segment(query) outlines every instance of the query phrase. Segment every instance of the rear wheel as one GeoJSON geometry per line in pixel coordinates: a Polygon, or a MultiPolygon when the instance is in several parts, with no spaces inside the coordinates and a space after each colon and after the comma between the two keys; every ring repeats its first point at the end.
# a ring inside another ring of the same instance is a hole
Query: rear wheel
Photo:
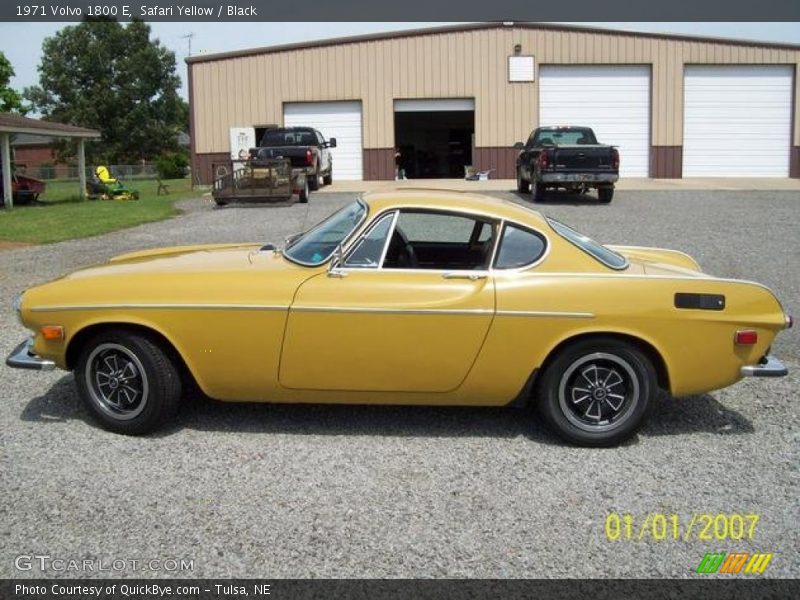
{"type": "Polygon", "coordinates": [[[649,359],[634,346],[612,338],[596,338],[581,341],[567,347],[548,365],[537,387],[538,407],[542,415],[559,436],[572,443],[587,446],[608,446],[617,444],[632,436],[642,424],[652,404],[657,388],[655,371],[649,359]]]}
{"type": "Polygon", "coordinates": [[[536,202],[540,202],[544,201],[545,197],[546,187],[540,182],[535,183],[534,195],[534,199],[536,202]]]}
{"type": "Polygon", "coordinates": [[[614,186],[610,187],[604,187],[598,188],[598,197],[600,202],[605,203],[610,203],[613,197],[614,193],[614,186]]]}
{"type": "Polygon", "coordinates": [[[310,195],[310,191],[309,180],[306,178],[302,187],[299,194],[299,203],[308,203],[310,195]]]}
{"type": "Polygon", "coordinates": [[[310,191],[315,191],[319,189],[319,185],[320,177],[318,167],[313,173],[308,175],[307,179],[310,191]]]}
{"type": "Polygon", "coordinates": [[[176,366],[162,348],[150,338],[136,333],[109,331],[94,336],[82,349],[75,371],[76,382],[81,397],[87,409],[104,428],[119,433],[133,435],[151,432],[173,417],[177,410],[181,394],[181,378],[176,366]]]}
{"type": "Polygon", "coordinates": [[[518,167],[516,170],[516,180],[517,190],[519,193],[526,194],[530,193],[530,183],[526,180],[522,178],[521,172],[518,167]]]}

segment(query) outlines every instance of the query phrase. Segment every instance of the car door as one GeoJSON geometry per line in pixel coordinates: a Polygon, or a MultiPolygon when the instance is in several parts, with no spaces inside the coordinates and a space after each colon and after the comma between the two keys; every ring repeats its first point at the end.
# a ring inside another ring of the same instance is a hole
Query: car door
{"type": "MultiPolygon", "coordinates": [[[[333,269],[309,279],[298,290],[289,313],[282,352],[279,379],[282,386],[295,389],[343,390],[362,391],[445,392],[457,389],[469,373],[491,325],[495,308],[494,282],[488,271],[489,252],[485,252],[482,264],[465,264],[459,269],[440,269],[429,263],[423,269],[413,260],[403,260],[403,255],[413,252],[412,242],[399,227],[400,210],[378,216],[333,269]]],[[[476,223],[470,217],[462,217],[464,228],[456,234],[470,236],[476,223]]],[[[421,223],[433,232],[437,231],[437,213],[430,213],[429,223],[421,223]]],[[[493,235],[483,242],[489,249],[494,242],[493,235]]]]}

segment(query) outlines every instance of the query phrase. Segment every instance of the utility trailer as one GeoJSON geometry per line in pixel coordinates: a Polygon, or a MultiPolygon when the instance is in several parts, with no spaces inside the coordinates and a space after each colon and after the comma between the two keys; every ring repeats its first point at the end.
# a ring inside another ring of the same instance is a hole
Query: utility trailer
{"type": "Polygon", "coordinates": [[[258,158],[243,160],[230,160],[212,163],[214,178],[212,195],[217,205],[222,206],[232,202],[289,201],[296,193],[300,203],[308,202],[310,192],[309,183],[304,172],[293,170],[291,160],[287,158],[258,158]]]}

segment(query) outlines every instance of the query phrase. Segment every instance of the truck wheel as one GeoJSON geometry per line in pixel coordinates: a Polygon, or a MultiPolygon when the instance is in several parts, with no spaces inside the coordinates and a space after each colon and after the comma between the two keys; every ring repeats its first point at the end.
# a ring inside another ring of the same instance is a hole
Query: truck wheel
{"type": "Polygon", "coordinates": [[[543,202],[545,198],[546,187],[541,183],[537,182],[535,185],[534,196],[534,201],[539,202],[543,202]]]}
{"type": "Polygon", "coordinates": [[[301,189],[299,195],[299,203],[308,203],[310,195],[310,191],[309,180],[306,178],[302,188],[301,189]]]}
{"type": "Polygon", "coordinates": [[[522,178],[521,173],[519,167],[516,170],[516,180],[517,190],[519,193],[526,194],[530,193],[530,183],[522,178]]]}
{"type": "Polygon", "coordinates": [[[601,203],[610,203],[613,197],[614,193],[614,186],[610,187],[604,187],[598,188],[598,198],[601,203]]]}
{"type": "Polygon", "coordinates": [[[319,184],[320,178],[318,170],[308,176],[307,175],[308,186],[311,191],[315,191],[319,189],[319,184]]]}
{"type": "Polygon", "coordinates": [[[323,181],[324,185],[328,186],[332,184],[333,179],[332,174],[332,168],[328,173],[328,174],[323,177],[323,181]]]}

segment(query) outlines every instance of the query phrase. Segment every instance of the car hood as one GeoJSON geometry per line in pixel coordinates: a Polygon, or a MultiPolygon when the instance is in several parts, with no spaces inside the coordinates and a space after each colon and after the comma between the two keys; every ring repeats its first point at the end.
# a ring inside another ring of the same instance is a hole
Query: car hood
{"type": "Polygon", "coordinates": [[[706,277],[696,260],[682,252],[674,250],[658,248],[627,246],[607,246],[612,250],[624,255],[628,260],[633,271],[651,275],[693,277],[706,277]]]}
{"type": "Polygon", "coordinates": [[[298,286],[305,280],[323,270],[299,266],[287,260],[278,252],[260,250],[261,246],[256,244],[220,244],[216,245],[174,247],[130,253],[114,257],[106,263],[76,271],[52,282],[26,290],[25,305],[72,308],[87,306],[111,307],[125,305],[172,305],[176,304],[197,305],[288,305],[298,286]]]}

